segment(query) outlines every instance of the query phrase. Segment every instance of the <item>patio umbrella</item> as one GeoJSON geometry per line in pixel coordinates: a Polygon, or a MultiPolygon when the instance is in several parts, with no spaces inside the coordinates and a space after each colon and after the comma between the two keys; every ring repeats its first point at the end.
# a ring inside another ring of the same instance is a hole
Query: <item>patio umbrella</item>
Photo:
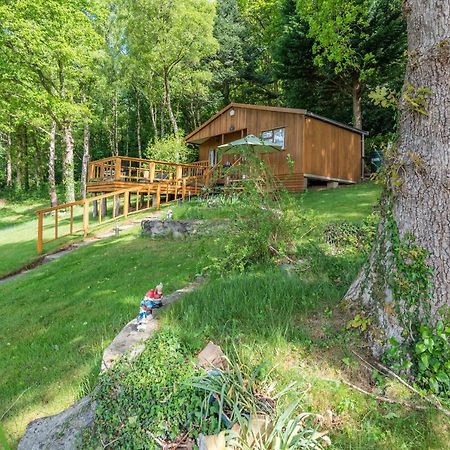
{"type": "Polygon", "coordinates": [[[220,145],[218,148],[223,151],[227,154],[238,154],[245,155],[249,153],[269,153],[277,151],[282,151],[283,149],[281,145],[266,141],[251,134],[250,135],[227,144],[220,145]]]}

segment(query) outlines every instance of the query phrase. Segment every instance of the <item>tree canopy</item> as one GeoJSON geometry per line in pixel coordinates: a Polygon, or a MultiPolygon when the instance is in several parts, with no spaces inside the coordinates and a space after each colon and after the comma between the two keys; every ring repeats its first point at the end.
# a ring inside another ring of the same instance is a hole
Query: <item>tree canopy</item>
{"type": "Polygon", "coordinates": [[[143,156],[145,149],[173,136],[182,137],[231,101],[302,108],[366,129],[375,137],[382,139],[397,128],[394,108],[384,108],[386,97],[397,98],[404,74],[406,31],[399,0],[327,0],[299,2],[295,0],[184,0],[96,1],[72,0],[65,2],[37,0],[11,0],[0,5],[0,185],[12,189],[50,189],[54,203],[57,185],[64,183],[66,200],[72,200],[76,194],[75,184],[80,180],[82,196],[88,160],[114,155],[143,156]]]}

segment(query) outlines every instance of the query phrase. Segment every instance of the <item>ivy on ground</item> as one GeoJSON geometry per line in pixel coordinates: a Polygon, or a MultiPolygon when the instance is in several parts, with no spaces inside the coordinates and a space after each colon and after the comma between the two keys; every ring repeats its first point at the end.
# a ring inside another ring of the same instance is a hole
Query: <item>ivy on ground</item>
{"type": "Polygon", "coordinates": [[[199,375],[199,371],[176,336],[166,332],[161,332],[148,342],[145,350],[134,362],[123,358],[111,369],[102,375],[94,396],[97,403],[94,428],[85,433],[82,444],[83,449],[103,447],[108,443],[108,448],[150,449],[160,449],[160,441],[169,442],[183,435],[192,436],[201,432],[208,432],[218,429],[218,416],[211,413],[207,420],[202,415],[205,393],[193,386],[192,379],[199,375]]]}

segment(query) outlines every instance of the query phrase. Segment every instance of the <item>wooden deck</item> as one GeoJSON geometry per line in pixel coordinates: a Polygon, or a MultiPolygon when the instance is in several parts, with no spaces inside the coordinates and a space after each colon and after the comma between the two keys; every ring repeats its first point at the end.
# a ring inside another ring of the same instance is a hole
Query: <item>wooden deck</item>
{"type": "MultiPolygon", "coordinates": [[[[88,172],[87,198],[82,200],[36,211],[38,215],[38,227],[37,250],[41,254],[44,249],[44,244],[74,235],[87,236],[94,226],[152,208],[158,209],[164,204],[200,195],[204,189],[217,185],[230,189],[239,189],[239,185],[248,178],[241,173],[240,158],[230,167],[224,168],[222,162],[210,167],[208,160],[189,164],[178,164],[161,161],[124,157],[112,157],[90,162],[88,172]]],[[[293,179],[279,181],[281,182],[298,183],[303,182],[303,176],[293,179]]]]}
{"type": "Polygon", "coordinates": [[[94,225],[116,220],[123,217],[152,208],[159,209],[161,205],[199,195],[209,178],[210,171],[208,161],[202,161],[190,164],[178,164],[159,161],[125,157],[111,157],[89,163],[87,192],[89,196],[85,199],[48,208],[37,211],[38,217],[38,226],[37,249],[38,253],[43,253],[44,244],[74,235],[86,236],[94,225]]]}
{"type": "Polygon", "coordinates": [[[157,186],[161,184],[166,190],[168,185],[171,193],[175,193],[177,186],[180,190],[183,184],[186,184],[187,188],[197,192],[199,186],[203,185],[209,166],[208,161],[200,161],[195,163],[187,164],[168,163],[163,161],[150,160],[126,157],[113,157],[95,161],[90,163],[88,171],[88,184],[87,189],[89,193],[107,192],[134,187],[150,187],[151,192],[156,194],[157,186]]]}

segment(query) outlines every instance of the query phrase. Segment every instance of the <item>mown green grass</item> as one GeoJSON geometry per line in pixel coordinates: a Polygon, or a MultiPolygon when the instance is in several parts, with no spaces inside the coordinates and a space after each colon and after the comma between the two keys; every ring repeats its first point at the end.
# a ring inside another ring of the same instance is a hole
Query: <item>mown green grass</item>
{"type": "Polygon", "coordinates": [[[137,314],[140,300],[145,292],[159,282],[164,282],[166,294],[181,287],[193,279],[198,269],[199,254],[205,244],[200,241],[159,241],[141,237],[139,229],[135,229],[118,238],[108,239],[80,249],[58,260],[41,267],[18,279],[0,286],[0,416],[15,400],[18,396],[25,392],[4,419],[6,431],[13,440],[18,438],[29,421],[39,417],[55,413],[65,408],[77,397],[80,386],[91,383],[97,376],[103,350],[123,326],[137,314]]]}
{"type": "MultiPolygon", "coordinates": [[[[49,207],[48,202],[38,198],[28,200],[24,202],[10,202],[0,203],[0,278],[23,268],[31,264],[39,258],[37,251],[37,219],[36,210],[49,207]]],[[[73,242],[79,241],[84,238],[82,231],[69,236],[70,226],[70,214],[69,210],[58,213],[58,224],[59,236],[65,236],[53,242],[55,217],[52,213],[44,215],[44,252],[52,252],[73,242]]],[[[136,220],[147,215],[149,211],[133,214],[127,219],[98,223],[98,221],[91,218],[90,223],[90,234],[100,233],[128,220],[136,220]]],[[[74,210],[74,231],[81,230],[82,226],[82,208],[77,206],[74,210]]]]}

